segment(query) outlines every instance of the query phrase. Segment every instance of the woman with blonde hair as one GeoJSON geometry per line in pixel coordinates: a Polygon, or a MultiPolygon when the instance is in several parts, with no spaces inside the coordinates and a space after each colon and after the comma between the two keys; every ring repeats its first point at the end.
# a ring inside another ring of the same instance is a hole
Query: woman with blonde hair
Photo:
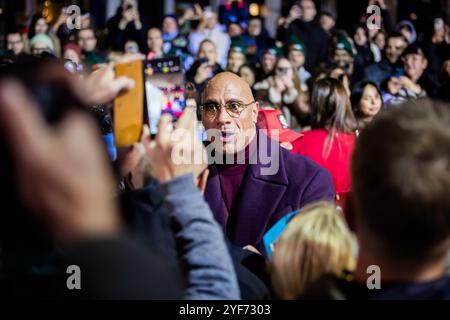
{"type": "Polygon", "coordinates": [[[272,286],[277,297],[283,299],[292,299],[301,298],[307,287],[323,275],[330,274],[343,278],[355,269],[357,254],[357,244],[356,239],[348,227],[343,216],[333,203],[320,202],[306,207],[290,221],[286,229],[281,235],[275,245],[272,261],[270,267],[272,286]]]}

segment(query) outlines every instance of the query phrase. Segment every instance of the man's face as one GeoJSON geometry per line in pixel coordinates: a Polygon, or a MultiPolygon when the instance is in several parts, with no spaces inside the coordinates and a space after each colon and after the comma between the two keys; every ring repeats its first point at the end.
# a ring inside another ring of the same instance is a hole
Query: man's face
{"type": "Polygon", "coordinates": [[[353,59],[347,51],[342,49],[336,49],[333,58],[333,62],[342,67],[348,68],[346,67],[350,66],[353,62],[353,59]]]}
{"type": "Polygon", "coordinates": [[[423,55],[419,54],[409,54],[405,56],[404,64],[404,68],[407,75],[412,79],[413,79],[417,80],[423,73],[427,66],[427,60],[423,55]]]}
{"type": "Polygon", "coordinates": [[[202,99],[202,104],[216,104],[220,106],[215,114],[202,110],[202,121],[206,131],[212,129],[216,131],[212,142],[216,151],[225,154],[234,154],[244,149],[254,137],[256,133],[256,125],[258,110],[258,106],[256,102],[251,104],[254,100],[251,90],[247,83],[238,76],[230,73],[222,73],[210,80],[205,90],[202,99]],[[224,104],[232,102],[249,105],[242,110],[238,117],[231,117],[224,108],[224,104]]]}
{"type": "Polygon", "coordinates": [[[80,30],[78,37],[78,44],[81,49],[85,52],[91,52],[95,50],[97,42],[97,40],[95,37],[93,30],[89,29],[85,29],[87,30],[80,30]]]}
{"type": "Polygon", "coordinates": [[[24,49],[24,43],[19,33],[11,33],[13,34],[8,34],[7,39],[7,48],[8,50],[12,50],[16,56],[17,55],[20,54],[24,49]]]}
{"type": "Polygon", "coordinates": [[[160,30],[156,29],[150,29],[148,32],[147,42],[148,46],[151,51],[162,51],[163,43],[162,35],[161,34],[160,30]]]}
{"type": "Polygon", "coordinates": [[[262,27],[261,24],[261,20],[257,19],[253,19],[249,21],[248,31],[249,35],[253,37],[256,37],[260,35],[262,27]]]}
{"type": "Polygon", "coordinates": [[[204,42],[200,48],[199,50],[198,57],[201,58],[207,58],[208,60],[208,64],[212,66],[213,65],[217,62],[217,58],[216,49],[214,45],[212,43],[208,42],[204,42]]]}
{"type": "Polygon", "coordinates": [[[243,53],[239,52],[230,52],[227,63],[228,65],[228,70],[233,71],[231,72],[237,73],[239,69],[245,62],[245,57],[243,53]]]}
{"type": "Polygon", "coordinates": [[[295,50],[290,50],[289,53],[289,59],[292,64],[296,69],[300,68],[304,65],[305,61],[305,57],[303,53],[301,51],[295,50]]]}
{"type": "Polygon", "coordinates": [[[300,8],[302,12],[302,20],[306,22],[312,21],[315,17],[317,12],[315,6],[314,2],[310,0],[302,0],[300,4],[300,8]]]}
{"type": "Polygon", "coordinates": [[[389,39],[386,46],[386,57],[391,64],[395,64],[396,63],[406,47],[407,47],[407,44],[403,38],[399,37],[395,37],[393,38],[389,38],[389,39]]]}

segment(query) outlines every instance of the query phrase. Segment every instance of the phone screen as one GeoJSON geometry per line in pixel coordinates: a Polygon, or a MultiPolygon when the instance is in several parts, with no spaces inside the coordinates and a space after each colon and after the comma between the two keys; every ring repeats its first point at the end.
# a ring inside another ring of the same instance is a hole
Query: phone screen
{"type": "Polygon", "coordinates": [[[145,89],[148,120],[151,135],[157,133],[157,125],[162,113],[170,113],[173,117],[175,122],[179,118],[186,105],[186,95],[184,83],[185,79],[180,57],[167,57],[163,58],[150,60],[146,62],[145,71],[145,89]]]}

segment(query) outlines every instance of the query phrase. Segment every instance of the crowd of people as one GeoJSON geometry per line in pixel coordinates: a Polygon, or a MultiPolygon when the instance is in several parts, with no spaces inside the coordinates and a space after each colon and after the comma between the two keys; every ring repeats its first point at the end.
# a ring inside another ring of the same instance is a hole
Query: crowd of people
{"type": "Polygon", "coordinates": [[[0,68],[1,198],[12,210],[2,213],[0,228],[0,293],[4,297],[53,298],[173,299],[450,299],[450,278],[447,274],[450,232],[450,30],[442,17],[434,17],[433,23],[418,34],[413,21],[403,20],[395,25],[384,0],[369,0],[367,4],[381,7],[380,28],[368,28],[366,13],[360,16],[351,32],[336,28],[336,13],[321,11],[312,0],[295,1],[287,15],[279,18],[274,38],[266,29],[262,18],[249,15],[246,1],[230,1],[218,11],[192,4],[179,16],[171,13],[162,17],[160,28],[152,27],[135,0],[123,0],[104,30],[96,29],[93,15],[83,11],[79,30],[67,27],[68,11],[64,10],[52,25],[39,13],[33,16],[27,28],[8,31],[0,68]],[[156,134],[150,134],[148,126],[143,124],[140,140],[129,147],[114,147],[111,101],[136,85],[133,79],[115,76],[114,65],[130,61],[179,56],[186,82],[196,89],[176,124],[168,113],[160,117],[156,134]],[[82,290],[68,290],[66,267],[74,264],[82,268],[82,290]],[[381,286],[368,286],[369,266],[379,267],[381,286]],[[197,122],[214,135],[199,139],[197,122]],[[179,161],[178,155],[202,161],[179,161]]]}

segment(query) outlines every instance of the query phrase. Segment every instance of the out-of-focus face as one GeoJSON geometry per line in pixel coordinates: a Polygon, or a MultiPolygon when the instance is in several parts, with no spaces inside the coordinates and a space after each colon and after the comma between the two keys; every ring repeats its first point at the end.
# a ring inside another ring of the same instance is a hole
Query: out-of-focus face
{"type": "Polygon", "coordinates": [[[366,85],[363,92],[359,105],[359,109],[360,111],[364,116],[371,117],[375,116],[381,109],[382,105],[382,101],[380,96],[376,88],[371,85],[366,85]]]}
{"type": "Polygon", "coordinates": [[[140,53],[139,46],[135,41],[130,40],[126,42],[124,46],[124,52],[127,53],[140,53]]]}
{"type": "Polygon", "coordinates": [[[404,61],[404,66],[405,72],[410,78],[416,81],[422,75],[425,70],[427,66],[427,60],[423,55],[419,54],[407,54],[404,61]]]}
{"type": "Polygon", "coordinates": [[[92,29],[87,29],[83,30],[80,30],[78,36],[78,44],[83,51],[86,52],[91,52],[95,50],[97,42],[97,40],[94,33],[92,29]]]}
{"type": "Polygon", "coordinates": [[[20,34],[18,33],[12,33],[7,35],[7,48],[8,50],[12,50],[16,56],[17,55],[24,51],[24,43],[22,38],[20,34]]]}
{"type": "Polygon", "coordinates": [[[325,31],[329,31],[334,28],[335,24],[335,20],[331,17],[327,15],[322,15],[320,18],[319,22],[323,30],[324,29],[325,31]]]}
{"type": "Polygon", "coordinates": [[[32,46],[31,51],[31,53],[34,55],[38,55],[44,52],[50,52],[50,48],[43,42],[37,42],[32,46]]]}
{"type": "Polygon", "coordinates": [[[213,12],[206,12],[204,16],[206,24],[206,28],[211,30],[215,28],[217,24],[217,15],[213,12]]]}
{"type": "Polygon", "coordinates": [[[202,105],[213,104],[220,106],[215,114],[202,110],[202,119],[203,125],[207,132],[211,129],[216,130],[216,135],[212,142],[216,151],[225,154],[234,154],[244,149],[254,137],[256,134],[256,126],[258,110],[258,105],[254,100],[252,93],[247,83],[237,75],[226,72],[218,75],[211,79],[205,89],[202,99],[202,105]],[[224,108],[225,103],[248,104],[237,117],[232,117],[224,108]]]}
{"type": "Polygon", "coordinates": [[[301,51],[295,50],[290,50],[288,56],[289,60],[293,66],[297,69],[301,68],[304,65],[305,61],[305,56],[301,51]]]}
{"type": "Polygon", "coordinates": [[[227,62],[227,69],[232,72],[235,73],[237,73],[239,69],[245,62],[245,56],[243,53],[239,52],[231,51],[229,54],[227,62]]]}
{"type": "Polygon", "coordinates": [[[173,34],[178,32],[178,27],[176,22],[174,18],[170,17],[166,17],[163,22],[163,33],[168,34],[173,34]]]}
{"type": "Polygon", "coordinates": [[[354,35],[354,39],[356,44],[360,46],[362,46],[366,44],[368,39],[367,38],[365,31],[362,29],[364,28],[358,27],[354,35]]]}
{"type": "Polygon", "coordinates": [[[153,28],[148,31],[147,36],[147,44],[149,48],[149,50],[154,52],[158,52],[162,51],[163,46],[163,42],[162,35],[160,30],[156,28],[153,28]]]}
{"type": "Polygon", "coordinates": [[[234,37],[236,37],[242,35],[242,30],[240,26],[237,24],[233,23],[229,25],[228,29],[228,33],[231,38],[234,37]]]}
{"type": "Polygon", "coordinates": [[[257,19],[253,19],[249,21],[248,30],[249,35],[253,37],[256,37],[260,35],[262,29],[261,20],[257,19]]]}
{"type": "Polygon", "coordinates": [[[239,75],[251,88],[255,82],[255,75],[251,69],[249,67],[245,66],[246,67],[241,67],[239,70],[239,75]]]}
{"type": "Polygon", "coordinates": [[[213,65],[217,62],[217,54],[216,49],[214,44],[210,42],[204,42],[200,48],[199,49],[198,57],[201,59],[203,58],[207,58],[208,60],[208,64],[212,66],[213,65]]]}
{"type": "Polygon", "coordinates": [[[282,77],[293,78],[293,71],[292,66],[288,59],[284,58],[280,58],[277,63],[275,70],[275,74],[278,76],[282,77]]]}
{"type": "Polygon", "coordinates": [[[340,66],[346,66],[350,65],[353,61],[353,59],[349,53],[345,50],[341,49],[336,49],[333,58],[333,62],[334,62],[340,66]]]}
{"type": "Polygon", "coordinates": [[[407,44],[403,38],[399,37],[391,37],[387,42],[386,49],[385,47],[386,53],[386,57],[391,64],[392,64],[396,63],[407,46],[407,44]]]}
{"type": "Polygon", "coordinates": [[[302,0],[300,3],[300,8],[302,12],[302,20],[308,22],[314,20],[315,17],[317,12],[316,9],[314,2],[311,0],[302,0]]]}
{"type": "Polygon", "coordinates": [[[378,33],[377,33],[374,39],[374,41],[377,46],[380,50],[384,50],[386,44],[385,39],[384,33],[380,32],[378,33]]]}
{"type": "Polygon", "coordinates": [[[64,51],[64,59],[67,59],[72,61],[78,64],[80,63],[80,58],[77,53],[73,50],[72,49],[68,49],[64,51]]]}
{"type": "Polygon", "coordinates": [[[44,34],[46,33],[48,29],[48,25],[45,19],[43,18],[41,18],[37,20],[35,27],[35,33],[38,34],[44,34]]]}
{"type": "Polygon", "coordinates": [[[271,54],[267,53],[263,55],[262,64],[263,71],[267,74],[269,74],[274,68],[277,61],[277,57],[271,54]]]}

